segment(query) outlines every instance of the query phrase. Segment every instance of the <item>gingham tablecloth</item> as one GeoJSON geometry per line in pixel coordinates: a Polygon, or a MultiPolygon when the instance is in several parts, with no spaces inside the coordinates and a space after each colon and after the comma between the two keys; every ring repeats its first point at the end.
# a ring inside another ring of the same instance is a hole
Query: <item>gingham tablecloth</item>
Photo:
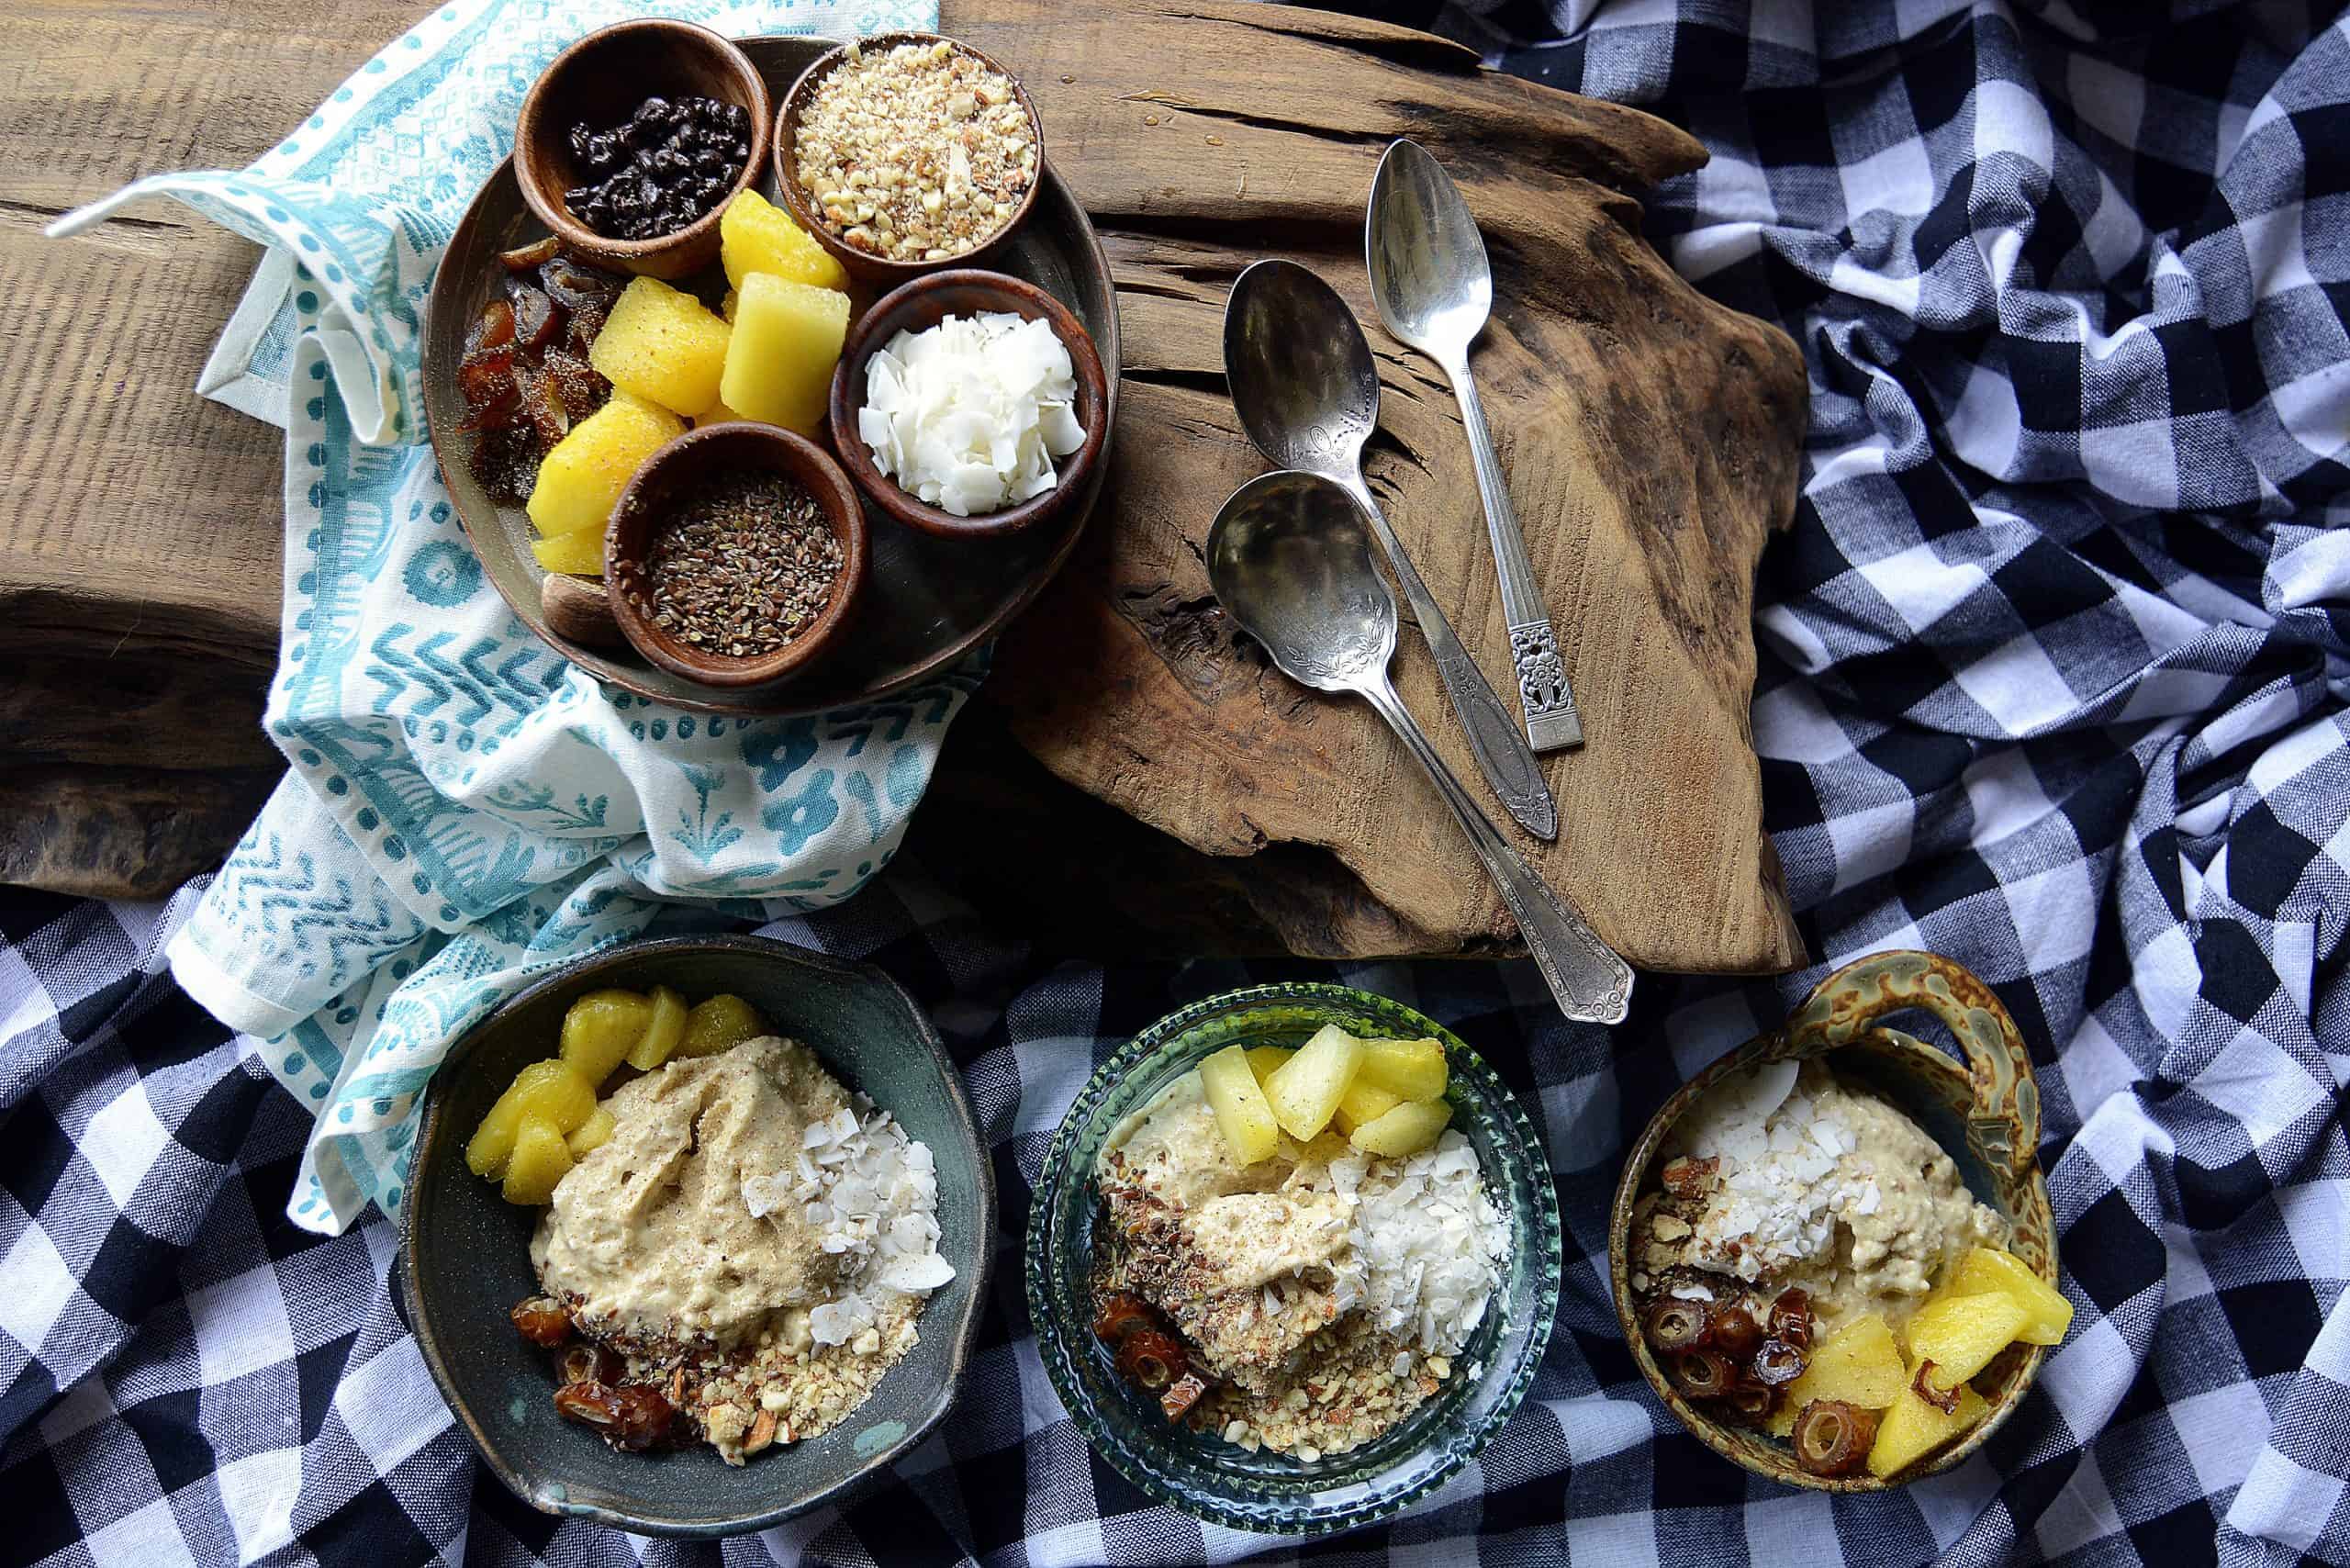
{"type": "MultiPolygon", "coordinates": [[[[1755,723],[1772,828],[1812,952],[1828,961],[1896,945],[1949,953],[1990,980],[2033,1041],[2074,1330],[2020,1414],[1960,1471],[1883,1497],[1832,1501],[1754,1481],[1700,1450],[1647,1394],[1617,1334],[1605,1287],[1605,1210],[1621,1148],[1675,1082],[1776,1016],[1821,970],[1756,984],[1645,980],[1620,1031],[1563,1025],[1524,964],[1098,966],[1038,958],[940,897],[906,865],[848,906],[770,930],[893,971],[934,1012],[994,1142],[1006,1230],[993,1306],[957,1417],[868,1499],[722,1549],[737,1562],[1139,1562],[1296,1551],[1157,1510],[1090,1454],[1039,1373],[1014,1251],[1045,1143],[1094,1060],[1181,1002],[1258,979],[1332,974],[1427,1010],[1478,1047],[1525,1096],[1548,1137],[1567,1227],[1561,1319],[1532,1395],[1480,1462],[1419,1509],[1307,1552],[1353,1560],[1633,1562],[2350,1562],[2350,1158],[2341,1114],[2350,1047],[2343,931],[2350,913],[2350,31],[2301,6],[2185,6],[2167,21],[2133,3],[1558,6],[1511,1],[1477,15],[1394,5],[1546,81],[1654,107],[1706,139],[1715,161],[1648,204],[1658,242],[1704,288],[1788,326],[1811,364],[1813,409],[1803,509],[1763,562],[1755,723]]],[[[57,1562],[711,1562],[722,1549],[651,1543],[532,1513],[479,1468],[439,1401],[386,1291],[394,1237],[380,1218],[328,1240],[282,1217],[308,1119],[254,1058],[162,977],[159,946],[193,899],[162,908],[0,896],[0,1557],[57,1562]]]]}

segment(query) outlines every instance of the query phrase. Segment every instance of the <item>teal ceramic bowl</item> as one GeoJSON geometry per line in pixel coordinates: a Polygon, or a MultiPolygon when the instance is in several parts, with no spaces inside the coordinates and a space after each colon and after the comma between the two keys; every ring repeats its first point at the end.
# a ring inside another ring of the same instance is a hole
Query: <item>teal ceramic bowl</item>
{"type": "Polygon", "coordinates": [[[410,1324],[438,1388],[494,1473],[537,1509],[652,1534],[710,1538],[755,1530],[845,1496],[919,1443],[946,1417],[977,1338],[996,1241],[993,1170],[959,1074],[930,1023],[909,995],[882,971],[749,935],[644,940],[593,956],[518,993],[461,1038],[430,1083],[404,1215],[400,1276],[410,1324]],[[521,1339],[507,1318],[512,1304],[537,1292],[527,1247],[541,1210],[506,1204],[497,1188],[466,1169],[463,1148],[481,1116],[525,1062],[553,1054],[565,1010],[578,994],[605,986],[645,990],[665,982],[694,1001],[724,991],[744,996],[782,1034],[806,1041],[844,1084],[868,1095],[935,1154],[942,1254],[957,1273],[923,1308],[917,1346],[885,1374],[866,1404],[829,1433],[728,1466],[707,1445],[653,1454],[621,1453],[555,1413],[548,1356],[521,1339]]]}
{"type": "Polygon", "coordinates": [[[1145,1030],[1095,1072],[1055,1135],[1036,1189],[1025,1242],[1025,1286],[1034,1327],[1049,1381],[1096,1451],[1137,1488],[1185,1513],[1239,1529],[1292,1534],[1337,1531],[1391,1516],[1434,1491],[1484,1447],[1515,1411],[1532,1382],[1555,1315],[1561,1273],[1561,1224],[1546,1156],[1535,1130],[1511,1092],[1464,1043],[1426,1016],[1386,998],[1334,985],[1285,984],[1242,990],[1195,1002],[1145,1030]],[[1090,1175],[1103,1142],[1118,1122],[1211,1052],[1231,1044],[1297,1046],[1327,1023],[1367,1037],[1437,1038],[1449,1052],[1453,1124],[1474,1146],[1490,1192],[1511,1225],[1510,1249],[1497,1296],[1444,1389],[1393,1430],[1357,1450],[1308,1463],[1267,1450],[1255,1453],[1166,1422],[1154,1401],[1122,1379],[1090,1327],[1092,1234],[1101,1202],[1090,1175]]]}

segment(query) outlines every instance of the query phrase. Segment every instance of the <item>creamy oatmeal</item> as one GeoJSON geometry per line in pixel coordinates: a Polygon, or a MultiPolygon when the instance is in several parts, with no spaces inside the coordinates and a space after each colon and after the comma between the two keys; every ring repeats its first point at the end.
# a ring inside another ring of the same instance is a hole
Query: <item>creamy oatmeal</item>
{"type": "Polygon", "coordinates": [[[1170,1359],[1167,1413],[1251,1450],[1264,1447],[1310,1462],[1375,1439],[1438,1390],[1483,1316],[1497,1285],[1508,1229],[1483,1187],[1473,1150],[1459,1132],[1446,1131],[1432,1148],[1403,1159],[1363,1154],[1333,1132],[1303,1143],[1284,1134],[1273,1157],[1241,1165],[1220,1133],[1197,1070],[1184,1075],[1113,1132],[1094,1172],[1107,1205],[1105,1260],[1096,1294],[1111,1321],[1135,1297],[1172,1328],[1181,1344],[1159,1344],[1154,1328],[1121,1339],[1121,1365],[1131,1376],[1138,1341],[1170,1359]]]}
{"type": "Polygon", "coordinates": [[[1780,1061],[1730,1075],[1700,1098],[1673,1132],[1662,1153],[1664,1191],[1646,1196],[1635,1215],[1632,1286],[1704,1300],[1739,1292],[1805,1291],[1823,1333],[1863,1313],[1879,1313],[1897,1333],[1941,1279],[1974,1247],[2003,1248],[2010,1238],[2005,1221],[1969,1194],[1953,1160],[1910,1118],[1872,1091],[1837,1079],[1822,1063],[1780,1061]]]}
{"type": "MultiPolygon", "coordinates": [[[[655,1389],[729,1462],[829,1429],[862,1403],[886,1370],[917,1342],[916,1320],[926,1295],[954,1275],[939,1253],[932,1154],[880,1111],[847,1093],[804,1045],[767,1036],[706,1058],[678,1058],[621,1087],[604,1100],[613,1130],[562,1180],[531,1244],[541,1284],[593,1347],[569,1369],[602,1390],[655,1389]]],[[[610,1428],[630,1413],[599,1422],[575,1399],[565,1413],[610,1428]]]]}

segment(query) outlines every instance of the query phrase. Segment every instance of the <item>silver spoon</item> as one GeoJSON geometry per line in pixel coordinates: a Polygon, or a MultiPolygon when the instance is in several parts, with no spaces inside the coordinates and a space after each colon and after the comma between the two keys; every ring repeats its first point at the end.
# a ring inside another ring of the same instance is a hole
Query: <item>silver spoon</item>
{"type": "Polygon", "coordinates": [[[1386,674],[1398,635],[1397,604],[1371,560],[1369,541],[1347,490],[1326,476],[1281,470],[1261,476],[1237,489],[1219,511],[1208,540],[1206,568],[1222,606],[1292,678],[1318,690],[1358,693],[1376,709],[1419,762],[1452,810],[1503,897],[1556,1001],[1569,1018],[1613,1025],[1625,1018],[1632,980],[1630,967],[1606,946],[1574,907],[1537,875],[1477,806],[1398,698],[1386,674]]]}
{"type": "Polygon", "coordinates": [[[1413,141],[1399,139],[1383,156],[1373,185],[1365,228],[1366,257],[1374,300],[1391,334],[1442,366],[1460,402],[1497,570],[1527,734],[1538,753],[1579,745],[1583,734],[1547,607],[1542,599],[1469,366],[1469,348],[1489,320],[1494,288],[1487,255],[1472,216],[1438,161],[1413,141]]]}
{"type": "Polygon", "coordinates": [[[1531,748],[1433,599],[1361,477],[1360,452],[1379,421],[1379,383],[1368,343],[1345,301],[1321,278],[1293,262],[1269,260],[1253,263],[1237,277],[1227,304],[1223,330],[1227,379],[1238,415],[1256,445],[1279,467],[1315,473],[1342,486],[1368,516],[1434,657],[1440,678],[1464,726],[1480,768],[1512,818],[1547,842],[1558,834],[1557,809],[1531,748]]]}

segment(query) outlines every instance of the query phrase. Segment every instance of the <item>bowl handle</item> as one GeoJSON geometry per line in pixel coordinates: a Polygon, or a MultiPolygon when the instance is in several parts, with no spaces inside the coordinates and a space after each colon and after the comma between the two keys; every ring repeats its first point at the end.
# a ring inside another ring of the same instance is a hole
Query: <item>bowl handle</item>
{"type": "Polygon", "coordinates": [[[1866,956],[1826,976],[1790,1016],[1784,1029],[1787,1056],[1803,1058],[1844,1046],[1886,1015],[1916,1007],[1932,1013],[1950,1029],[1964,1054],[1975,1093],[1968,1132],[1982,1156],[2022,1175],[2035,1161],[2041,1128],[2041,1109],[2030,1056],[2011,1016],[1988,986],[1964,967],[1942,956],[1914,950],[1893,950],[1866,956]]]}

